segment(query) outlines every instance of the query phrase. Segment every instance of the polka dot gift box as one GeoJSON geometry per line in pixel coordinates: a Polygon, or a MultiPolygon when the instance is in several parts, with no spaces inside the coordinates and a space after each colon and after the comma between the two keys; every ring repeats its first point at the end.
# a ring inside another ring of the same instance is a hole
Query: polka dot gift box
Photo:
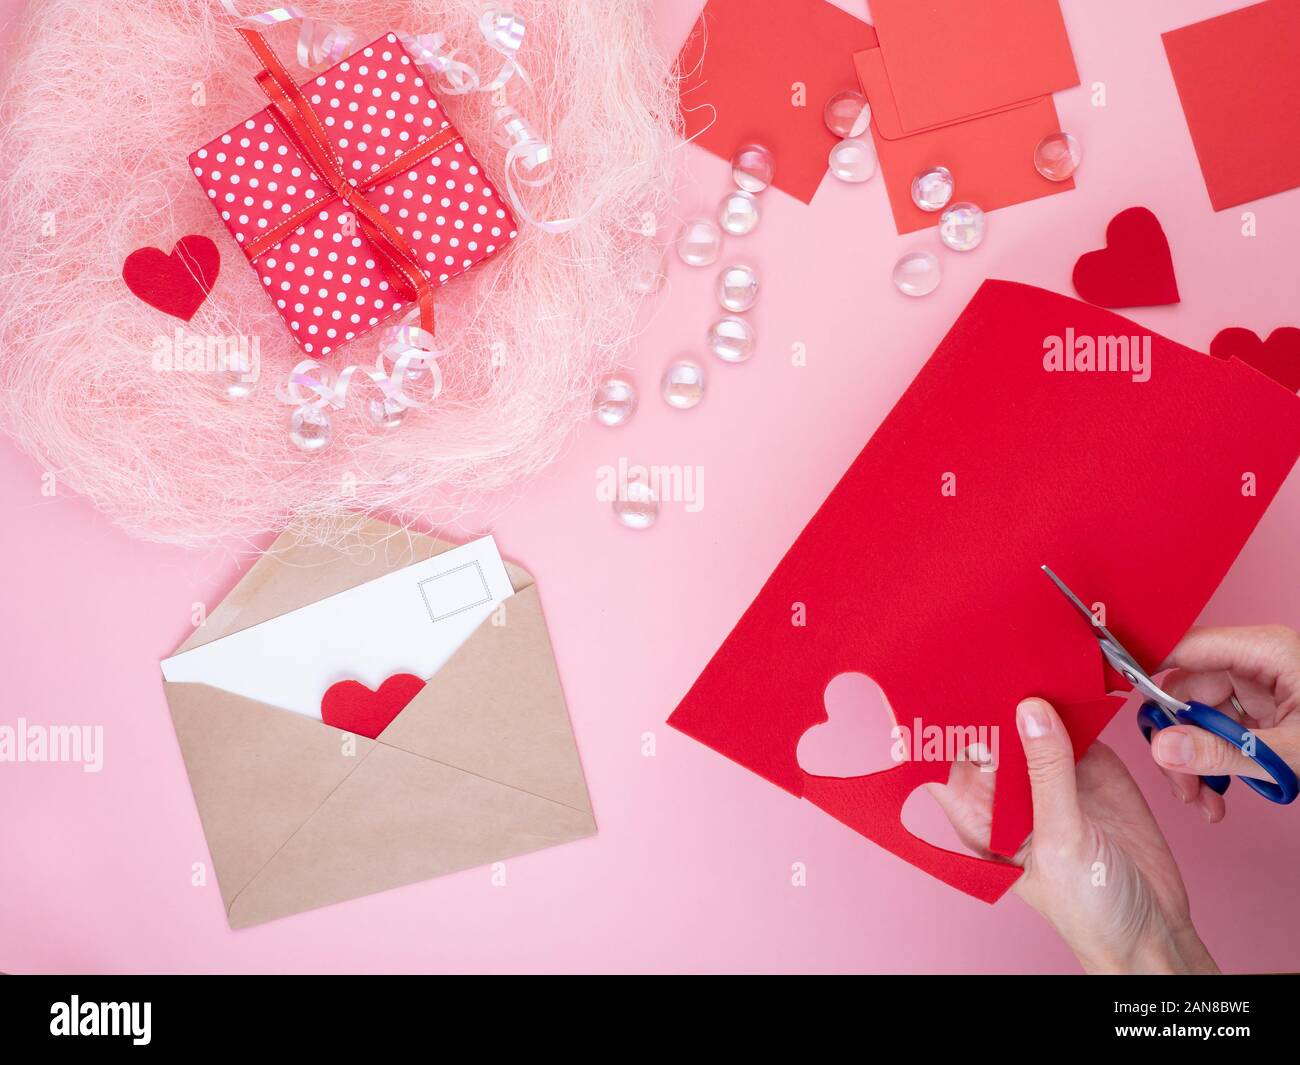
{"type": "Polygon", "coordinates": [[[433,330],[433,289],[499,251],[517,235],[515,220],[439,104],[423,74],[395,34],[390,33],[298,87],[259,33],[242,31],[264,68],[256,77],[272,104],[190,155],[193,172],[250,262],[293,335],[306,353],[318,358],[419,303],[423,327],[433,330]]]}

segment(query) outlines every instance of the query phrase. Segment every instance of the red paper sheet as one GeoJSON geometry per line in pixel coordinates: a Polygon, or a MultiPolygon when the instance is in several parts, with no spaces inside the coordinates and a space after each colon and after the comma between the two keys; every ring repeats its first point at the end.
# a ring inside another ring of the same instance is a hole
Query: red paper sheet
{"type": "Polygon", "coordinates": [[[680,100],[686,137],[727,161],[741,145],[755,141],[773,150],[776,162],[775,186],[808,204],[827,172],[828,155],[837,140],[824,125],[823,111],[826,101],[837,91],[857,88],[852,54],[877,44],[873,27],[823,0],[710,0],[680,54],[680,100]],[[804,107],[793,103],[796,85],[804,86],[804,107]]]}
{"type": "Polygon", "coordinates": [[[1213,209],[1217,211],[1300,186],[1300,6],[1300,0],[1271,0],[1162,34],[1165,48],[1213,209]]]}
{"type": "Polygon", "coordinates": [[[1053,93],[1080,83],[1058,0],[874,0],[870,5],[903,130],[911,132],[1053,93]]]}
{"type": "Polygon", "coordinates": [[[1106,603],[1108,625],[1149,668],[1160,662],[1204,607],[1300,453],[1300,399],[1241,361],[1216,359],[1174,343],[1108,311],[1026,285],[991,280],[984,284],[902,398],[794,544],[671,718],[670,724],[828,812],[913,864],[970,894],[992,902],[1015,880],[1015,869],[940,850],[913,837],[899,823],[903,802],[918,785],[948,778],[948,762],[915,760],[873,775],[845,780],[811,776],[798,766],[795,750],[804,731],[826,720],[822,694],[840,672],[864,672],[879,684],[899,721],[1000,729],[992,843],[996,853],[1012,854],[1032,827],[1032,806],[1013,710],[1025,695],[1042,695],[1063,710],[1080,755],[1121,703],[1109,697],[1097,641],[1038,567],[1046,562],[1089,603],[1106,603]],[[1150,349],[1148,381],[1131,372],[1044,369],[1055,338],[1072,349],[1083,338],[1130,337],[1150,349]],[[794,603],[805,604],[806,627],[790,624],[794,603]]]}
{"type": "Polygon", "coordinates": [[[911,199],[911,183],[917,174],[940,164],[949,168],[956,179],[954,201],[971,200],[988,211],[1075,188],[1074,180],[1055,183],[1041,176],[1031,163],[1035,146],[1046,136],[1060,129],[1053,98],[1046,96],[926,130],[907,134],[902,128],[880,48],[860,52],[854,57],[860,83],[872,106],[872,134],[897,230],[901,234],[935,226],[938,215],[920,210],[911,199]]]}

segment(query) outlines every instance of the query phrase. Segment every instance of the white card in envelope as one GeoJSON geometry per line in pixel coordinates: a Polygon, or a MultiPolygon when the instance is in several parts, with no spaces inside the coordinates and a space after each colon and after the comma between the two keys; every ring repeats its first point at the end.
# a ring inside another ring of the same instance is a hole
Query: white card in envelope
{"type": "Polygon", "coordinates": [[[357,680],[374,690],[395,673],[409,673],[428,680],[513,590],[493,537],[488,536],[162,661],[166,681],[199,683],[319,719],[321,699],[331,685],[342,680],[357,680]]]}

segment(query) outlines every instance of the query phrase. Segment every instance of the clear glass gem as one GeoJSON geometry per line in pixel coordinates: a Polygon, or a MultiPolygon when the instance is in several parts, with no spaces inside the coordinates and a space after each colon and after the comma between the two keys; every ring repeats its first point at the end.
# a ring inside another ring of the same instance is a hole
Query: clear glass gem
{"type": "Polygon", "coordinates": [[[893,282],[900,292],[908,296],[917,297],[928,295],[938,287],[941,279],[941,271],[937,257],[929,252],[913,252],[900,257],[893,270],[893,282]]]}
{"type": "Polygon", "coordinates": [[[691,360],[683,359],[670,364],[663,377],[662,390],[665,401],[671,406],[678,409],[689,409],[695,407],[703,399],[705,387],[704,372],[701,366],[691,360]]]}
{"type": "Polygon", "coordinates": [[[939,235],[943,243],[952,250],[967,251],[975,249],[983,240],[986,229],[986,216],[982,209],[971,203],[963,202],[954,204],[944,211],[940,218],[939,235]]]}
{"type": "Polygon", "coordinates": [[[661,289],[665,281],[665,275],[663,267],[663,249],[656,245],[647,245],[638,255],[631,282],[632,290],[640,295],[650,295],[661,289]]]}
{"type": "Polygon", "coordinates": [[[1082,153],[1080,144],[1074,136],[1065,132],[1056,132],[1044,138],[1035,149],[1034,158],[1035,167],[1042,176],[1054,182],[1063,182],[1073,176],[1081,161],[1082,153]]]}
{"type": "Polygon", "coordinates": [[[868,140],[857,138],[852,138],[841,141],[832,148],[829,157],[829,166],[833,175],[840,180],[849,183],[860,183],[868,180],[876,173],[877,161],[874,148],[868,140]]]}
{"type": "Polygon", "coordinates": [[[252,391],[254,382],[248,379],[245,374],[228,371],[224,378],[224,390],[227,397],[233,400],[241,400],[247,397],[252,391]]]}
{"type": "Polygon", "coordinates": [[[759,281],[757,273],[752,266],[741,264],[734,264],[723,269],[718,278],[718,298],[723,309],[732,312],[743,312],[750,309],[754,304],[758,293],[759,281]]]}
{"type": "Polygon", "coordinates": [[[367,402],[367,414],[373,426],[382,429],[393,429],[401,425],[405,419],[407,412],[407,408],[381,395],[372,397],[367,402]]]}
{"type": "Polygon", "coordinates": [[[251,360],[245,351],[230,352],[221,376],[222,386],[227,397],[233,400],[241,400],[247,397],[252,391],[258,375],[250,366],[251,360]]]}
{"type": "Polygon", "coordinates": [[[723,230],[729,234],[740,236],[749,234],[757,227],[760,215],[758,200],[753,194],[742,190],[736,190],[725,197],[720,205],[719,212],[719,222],[723,230]]]}
{"type": "Polygon", "coordinates": [[[756,340],[753,328],[746,320],[733,316],[728,316],[721,319],[710,328],[708,339],[710,350],[719,358],[726,362],[741,363],[751,358],[755,351],[756,340]]]}
{"type": "Polygon", "coordinates": [[[775,171],[775,162],[772,152],[767,148],[758,144],[748,144],[740,148],[732,158],[732,176],[736,184],[741,190],[752,193],[762,192],[773,183],[775,171]]]}
{"type": "MultiPolygon", "coordinates": [[[[434,338],[433,334],[404,318],[400,323],[385,327],[380,331],[379,348],[385,363],[393,363],[392,376],[405,390],[407,385],[414,385],[432,377],[431,366],[444,350],[443,345],[434,338]],[[400,371],[395,364],[404,356],[408,357],[406,364],[400,371]]],[[[438,317],[439,336],[457,336],[457,331],[448,321],[449,317],[460,312],[450,307],[448,313],[438,317]]]]}
{"type": "MultiPolygon", "coordinates": [[[[422,359],[415,359],[408,363],[404,370],[400,382],[406,392],[411,393],[414,388],[425,388],[432,379],[432,368],[437,360],[430,358],[426,361],[422,359]]],[[[394,373],[395,381],[399,375],[394,373]]]]}
{"type": "Polygon", "coordinates": [[[926,212],[937,212],[947,206],[952,197],[954,189],[953,175],[946,167],[938,166],[925,171],[914,178],[911,188],[912,200],[917,207],[926,212]]]}
{"type": "Polygon", "coordinates": [[[686,265],[701,267],[709,266],[716,262],[721,252],[722,235],[718,225],[706,219],[692,219],[684,224],[676,245],[679,256],[686,265]]]}
{"type": "Polygon", "coordinates": [[[613,427],[622,425],[631,419],[637,407],[638,397],[634,385],[624,378],[611,377],[602,383],[597,392],[594,407],[594,414],[597,421],[606,426],[613,427]]]}
{"type": "Polygon", "coordinates": [[[292,444],[300,450],[309,453],[323,450],[332,440],[332,424],[329,412],[306,404],[295,409],[291,415],[289,436],[292,444]]]}
{"type": "Polygon", "coordinates": [[[828,99],[824,108],[824,120],[828,129],[836,136],[842,138],[858,138],[867,133],[870,124],[871,112],[867,99],[860,93],[849,90],[837,93],[828,99]]]}
{"type": "Polygon", "coordinates": [[[619,492],[612,505],[615,516],[620,523],[632,529],[645,529],[653,525],[658,517],[659,505],[656,495],[650,486],[643,481],[629,479],[620,488],[619,492]]]}

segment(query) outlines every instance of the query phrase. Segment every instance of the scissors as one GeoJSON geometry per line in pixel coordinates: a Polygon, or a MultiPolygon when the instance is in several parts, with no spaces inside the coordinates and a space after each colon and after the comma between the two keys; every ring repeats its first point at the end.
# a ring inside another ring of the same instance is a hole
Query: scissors
{"type": "MultiPolygon", "coordinates": [[[[1178,700],[1161,689],[1128,651],[1048,566],[1042,565],[1042,570],[1089,623],[1107,662],[1146,698],[1137,716],[1138,726],[1149,743],[1156,732],[1173,725],[1195,726],[1211,733],[1233,746],[1263,769],[1273,779],[1267,780],[1246,776],[1240,778],[1251,788],[1269,800],[1281,804],[1291,803],[1300,791],[1300,783],[1295,772],[1269,747],[1251,731],[1229,716],[1203,703],[1178,700]]],[[[1200,778],[1219,795],[1225,793],[1232,779],[1228,776],[1207,776],[1200,778]]],[[[1233,704],[1241,709],[1234,695],[1233,704]]]]}

